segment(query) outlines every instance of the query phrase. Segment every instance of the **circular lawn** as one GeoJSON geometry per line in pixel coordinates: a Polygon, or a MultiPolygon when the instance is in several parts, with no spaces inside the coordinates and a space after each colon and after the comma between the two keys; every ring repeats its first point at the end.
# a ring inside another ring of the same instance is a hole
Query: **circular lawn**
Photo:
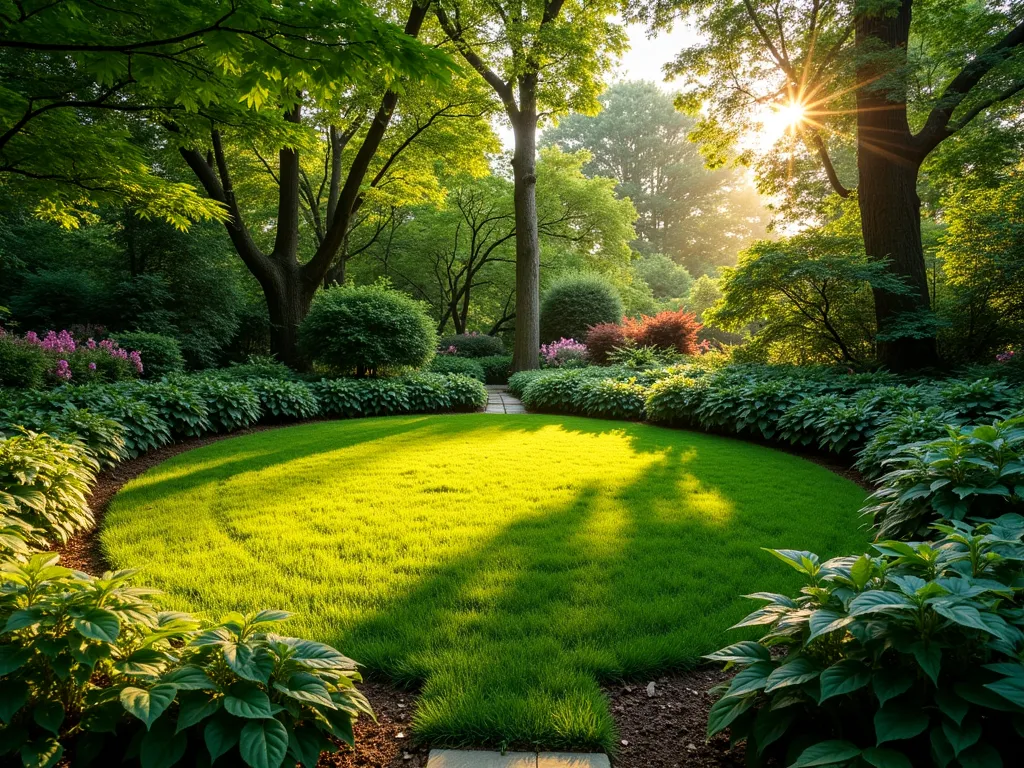
{"type": "Polygon", "coordinates": [[[701,655],[745,635],[725,630],[755,606],[740,595],[756,591],[792,591],[800,578],[761,548],[807,549],[826,557],[865,551],[868,539],[858,515],[866,493],[857,485],[796,456],[726,438],[648,426],[579,418],[472,414],[318,422],[228,439],[175,456],[124,486],[109,506],[100,537],[112,566],[142,568],[146,580],[165,591],[165,604],[216,619],[226,611],[284,608],[297,614],[282,630],[333,644],[373,673],[421,689],[413,732],[436,745],[538,744],[543,747],[612,748],[616,732],[599,682],[620,677],[637,678],[694,664],[701,655]]]}

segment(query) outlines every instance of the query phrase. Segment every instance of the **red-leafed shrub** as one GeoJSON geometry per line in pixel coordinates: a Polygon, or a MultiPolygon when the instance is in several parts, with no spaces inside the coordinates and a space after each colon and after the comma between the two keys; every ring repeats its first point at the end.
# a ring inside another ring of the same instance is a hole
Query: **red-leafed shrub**
{"type": "Polygon", "coordinates": [[[628,343],[623,328],[615,323],[600,323],[589,328],[586,337],[585,341],[589,356],[592,362],[599,365],[606,365],[609,361],[609,356],[615,349],[625,347],[628,343]]]}
{"type": "Polygon", "coordinates": [[[664,311],[652,316],[642,316],[639,320],[625,319],[623,331],[626,337],[639,346],[674,350],[682,354],[693,355],[698,353],[697,334],[702,326],[696,319],[695,314],[681,310],[676,311],[664,311]]]}

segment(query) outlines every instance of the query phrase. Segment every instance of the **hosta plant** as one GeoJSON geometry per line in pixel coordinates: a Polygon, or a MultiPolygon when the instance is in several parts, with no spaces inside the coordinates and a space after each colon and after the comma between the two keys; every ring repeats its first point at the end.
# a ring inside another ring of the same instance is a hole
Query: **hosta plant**
{"type": "Polygon", "coordinates": [[[938,405],[922,410],[908,409],[888,414],[887,420],[871,437],[859,453],[855,467],[868,478],[873,480],[883,473],[886,461],[901,452],[904,446],[914,443],[929,441],[940,438],[946,434],[946,425],[959,426],[962,422],[960,415],[954,412],[945,410],[938,405]]]}
{"type": "Polygon", "coordinates": [[[696,413],[709,387],[708,378],[694,378],[681,374],[664,379],[653,384],[648,392],[645,404],[646,415],[650,421],[680,426],[695,424],[697,419],[696,413]]]}
{"type": "Polygon", "coordinates": [[[298,420],[311,418],[319,414],[319,404],[308,385],[300,382],[277,379],[251,379],[248,383],[259,397],[264,416],[274,420],[298,420]]]}
{"type": "Polygon", "coordinates": [[[764,592],[747,596],[765,604],[735,626],[765,628],[761,641],[744,640],[707,656],[737,670],[709,712],[708,736],[730,729],[734,741],[745,740],[753,764],[773,757],[786,766],[872,766],[879,768],[1016,765],[1024,738],[1024,611],[1021,606],[1024,518],[1010,515],[974,528],[963,522],[937,527],[943,538],[931,543],[887,541],[875,545],[874,554],[822,561],[813,553],[779,549],[773,554],[800,573],[806,584],[796,597],[764,592]]]}
{"type": "Polygon", "coordinates": [[[444,386],[448,403],[444,410],[461,411],[471,411],[483,407],[487,401],[487,392],[480,381],[471,377],[459,375],[449,375],[444,377],[444,386]]]}
{"type": "Polygon", "coordinates": [[[298,763],[312,768],[323,750],[336,750],[329,737],[353,743],[352,721],[361,713],[373,715],[367,702],[354,686],[360,679],[354,662],[327,645],[276,634],[273,630],[289,614],[279,611],[227,615],[221,623],[200,632],[200,623],[186,614],[158,611],[151,601],[152,590],[130,586],[131,572],[124,571],[95,578],[59,566],[56,555],[47,552],[21,564],[9,563],[0,567],[0,622],[4,627],[0,649],[0,755],[27,768],[50,768],[67,755],[75,766],[135,764],[147,768],[227,764],[266,768],[298,763]]]}
{"type": "Polygon", "coordinates": [[[86,500],[89,490],[99,466],[82,443],[74,440],[61,440],[46,433],[22,432],[0,440],[0,514],[20,520],[33,531],[30,540],[38,548],[44,548],[47,540],[67,541],[72,535],[93,525],[94,519],[86,500]]]}
{"type": "Polygon", "coordinates": [[[879,488],[871,497],[872,503],[864,512],[872,516],[881,536],[915,535],[937,519],[960,520],[971,518],[993,518],[1006,513],[1024,510],[1024,417],[982,426],[947,427],[947,434],[940,439],[908,445],[885,463],[889,471],[881,478],[879,488]]]}
{"type": "Polygon", "coordinates": [[[200,436],[212,430],[207,405],[202,395],[192,387],[185,385],[186,379],[147,384],[139,383],[125,386],[123,391],[155,407],[159,414],[169,425],[173,436],[177,439],[200,436]]]}
{"type": "Polygon", "coordinates": [[[206,377],[195,382],[194,390],[203,400],[207,409],[209,422],[216,431],[229,432],[248,427],[257,422],[261,414],[260,400],[254,390],[244,382],[206,377]]]}
{"type": "Polygon", "coordinates": [[[172,441],[170,425],[161,415],[155,406],[123,393],[111,391],[97,393],[91,400],[90,408],[120,423],[124,428],[125,451],[129,457],[134,458],[167,444],[172,441]]]}
{"type": "Polygon", "coordinates": [[[644,417],[644,405],[647,389],[634,379],[623,381],[612,379],[586,381],[580,388],[576,396],[576,403],[581,412],[589,416],[603,418],[620,419],[638,421],[644,417]]]}
{"type": "Polygon", "coordinates": [[[339,418],[354,418],[381,415],[390,415],[408,412],[409,406],[406,386],[400,378],[390,379],[371,379],[340,378],[327,379],[311,384],[310,388],[319,402],[321,411],[324,415],[339,418]]]}

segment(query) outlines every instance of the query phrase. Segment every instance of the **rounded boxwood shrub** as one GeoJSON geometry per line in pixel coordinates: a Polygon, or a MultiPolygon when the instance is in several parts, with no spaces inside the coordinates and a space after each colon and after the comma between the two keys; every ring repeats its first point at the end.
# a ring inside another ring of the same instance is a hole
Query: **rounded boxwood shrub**
{"type": "Polygon", "coordinates": [[[477,379],[457,374],[444,376],[445,386],[448,399],[448,409],[455,411],[472,411],[483,407],[487,401],[487,392],[477,379]]]}
{"type": "Polygon", "coordinates": [[[180,344],[175,338],[161,334],[138,331],[114,333],[110,336],[122,348],[139,352],[143,363],[142,378],[152,379],[183,371],[185,366],[180,344]]]}
{"type": "Polygon", "coordinates": [[[433,358],[437,340],[434,324],[423,305],[406,294],[381,285],[366,286],[339,286],[318,293],[299,331],[299,341],[302,349],[313,361],[340,372],[359,375],[374,374],[405,367],[423,367],[433,358]]]}
{"type": "Polygon", "coordinates": [[[474,332],[444,336],[438,341],[438,349],[442,352],[468,358],[477,358],[501,355],[505,353],[504,344],[500,338],[484,334],[474,332]]]}
{"type": "Polygon", "coordinates": [[[606,278],[598,275],[584,274],[563,277],[551,285],[542,298],[540,310],[540,339],[543,344],[564,338],[584,341],[590,327],[599,324],[616,322],[623,316],[623,303],[617,291],[606,278]]]}
{"type": "Polygon", "coordinates": [[[486,382],[486,374],[484,368],[477,359],[471,359],[444,354],[436,356],[429,365],[429,372],[444,374],[458,374],[469,376],[482,382],[486,382]]]}

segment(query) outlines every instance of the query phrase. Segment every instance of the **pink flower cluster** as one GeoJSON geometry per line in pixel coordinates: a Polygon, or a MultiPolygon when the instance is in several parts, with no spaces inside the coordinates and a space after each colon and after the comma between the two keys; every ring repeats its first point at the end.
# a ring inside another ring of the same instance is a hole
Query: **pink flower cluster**
{"type": "Polygon", "coordinates": [[[437,354],[446,355],[458,355],[458,348],[454,345],[450,345],[446,350],[442,350],[437,354]]]}
{"type": "MultiPolygon", "coordinates": [[[[68,381],[73,377],[67,357],[82,349],[68,330],[55,331],[50,329],[42,338],[34,331],[27,331],[22,338],[12,337],[15,342],[36,346],[59,357],[51,374],[62,381],[68,381]]],[[[112,357],[129,361],[140,375],[143,371],[143,365],[139,351],[127,351],[119,346],[113,340],[105,339],[98,342],[89,337],[84,346],[89,350],[102,350],[112,357]]],[[[88,369],[94,372],[97,368],[95,362],[89,362],[88,369]]],[[[10,335],[0,326],[0,338],[10,335]]]]}
{"type": "Polygon", "coordinates": [[[560,338],[560,340],[541,346],[540,353],[546,364],[552,366],[559,366],[570,360],[581,360],[586,357],[587,351],[586,345],[573,339],[560,338]]]}
{"type": "Polygon", "coordinates": [[[1013,361],[1015,358],[1015,351],[1012,349],[1008,349],[1003,352],[996,355],[996,360],[1001,363],[1005,363],[1013,361]]]}

